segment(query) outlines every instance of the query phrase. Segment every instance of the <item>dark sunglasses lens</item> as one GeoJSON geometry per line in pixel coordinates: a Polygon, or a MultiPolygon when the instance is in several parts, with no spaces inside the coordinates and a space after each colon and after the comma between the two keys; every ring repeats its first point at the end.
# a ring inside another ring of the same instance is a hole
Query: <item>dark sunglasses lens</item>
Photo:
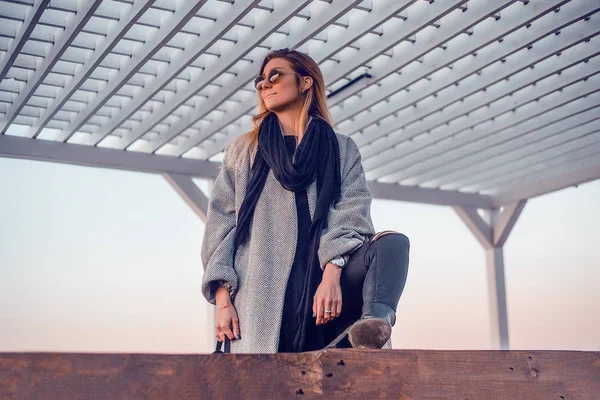
{"type": "Polygon", "coordinates": [[[276,70],[271,70],[269,74],[269,82],[273,84],[276,83],[280,76],[280,71],[276,70]]]}
{"type": "Polygon", "coordinates": [[[254,85],[256,89],[260,89],[262,87],[263,77],[256,77],[254,81],[254,85]]]}

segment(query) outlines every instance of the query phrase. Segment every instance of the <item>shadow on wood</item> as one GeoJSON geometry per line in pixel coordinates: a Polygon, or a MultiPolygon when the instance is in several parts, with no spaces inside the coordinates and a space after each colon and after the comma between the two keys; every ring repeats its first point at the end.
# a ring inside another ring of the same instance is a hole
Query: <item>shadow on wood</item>
{"type": "Polygon", "coordinates": [[[38,353],[0,353],[0,399],[92,399],[96,400],[141,399],[388,399],[493,399],[497,400],[534,399],[600,399],[600,353],[572,351],[462,351],[334,349],[300,354],[233,354],[187,355],[38,353]]]}

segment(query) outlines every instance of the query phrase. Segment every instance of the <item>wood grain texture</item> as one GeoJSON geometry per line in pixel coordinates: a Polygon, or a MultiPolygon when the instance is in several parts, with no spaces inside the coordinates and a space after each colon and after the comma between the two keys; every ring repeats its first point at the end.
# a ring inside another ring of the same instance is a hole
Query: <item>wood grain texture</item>
{"type": "Polygon", "coordinates": [[[600,400],[600,353],[571,351],[463,351],[334,349],[300,354],[238,354],[182,355],[40,353],[0,353],[0,399],[79,399],[262,399],[457,399],[464,400],[487,399],[569,399],[600,400]]]}

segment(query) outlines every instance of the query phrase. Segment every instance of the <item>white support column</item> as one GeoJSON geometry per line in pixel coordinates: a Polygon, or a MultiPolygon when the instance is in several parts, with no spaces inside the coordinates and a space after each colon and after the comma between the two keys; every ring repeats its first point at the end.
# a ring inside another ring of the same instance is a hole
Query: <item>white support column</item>
{"type": "Polygon", "coordinates": [[[509,343],[505,280],[503,249],[502,247],[485,248],[488,291],[488,301],[490,313],[492,344],[496,349],[507,350],[510,348],[509,343]]]}
{"type": "Polygon", "coordinates": [[[510,348],[509,343],[505,277],[504,268],[503,246],[523,209],[527,200],[521,200],[515,203],[505,206],[502,212],[497,209],[486,209],[485,214],[487,221],[478,214],[477,209],[473,207],[455,206],[454,209],[462,220],[475,236],[484,248],[486,259],[487,280],[492,342],[492,346],[497,349],[507,350],[510,348]]]}

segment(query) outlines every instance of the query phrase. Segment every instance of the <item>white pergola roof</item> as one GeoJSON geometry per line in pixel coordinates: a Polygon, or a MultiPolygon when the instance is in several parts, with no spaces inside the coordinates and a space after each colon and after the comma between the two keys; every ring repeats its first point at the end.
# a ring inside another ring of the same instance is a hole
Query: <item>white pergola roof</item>
{"type": "Polygon", "coordinates": [[[351,136],[360,147],[367,178],[375,197],[441,204],[493,208],[600,177],[600,37],[599,0],[366,0],[362,1],[340,0],[219,0],[4,0],[0,2],[0,155],[203,177],[215,177],[224,143],[249,129],[257,98],[252,83],[264,55],[271,49],[287,47],[306,52],[320,64],[328,84],[329,102],[337,131],[351,136]]]}

